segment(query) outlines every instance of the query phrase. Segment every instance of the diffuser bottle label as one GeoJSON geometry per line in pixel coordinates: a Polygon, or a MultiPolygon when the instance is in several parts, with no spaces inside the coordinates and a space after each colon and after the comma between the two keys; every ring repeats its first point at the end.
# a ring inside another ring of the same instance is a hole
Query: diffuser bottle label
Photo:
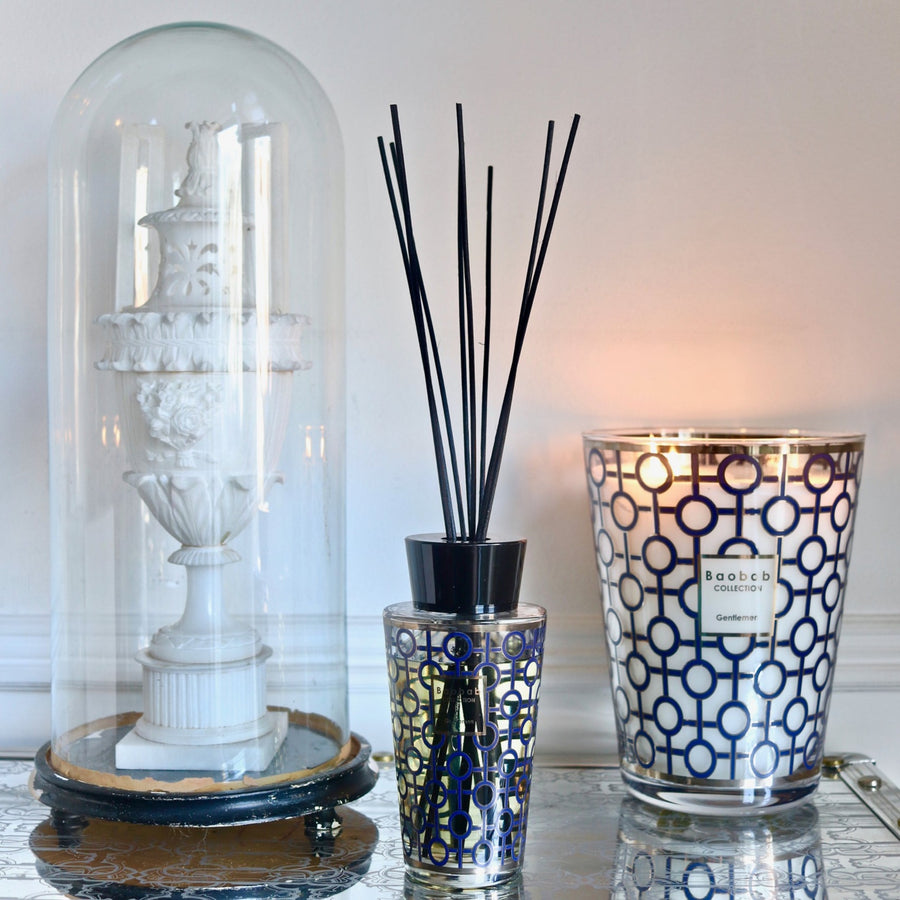
{"type": "Polygon", "coordinates": [[[432,679],[433,733],[439,735],[483,735],[486,731],[488,692],[485,679],[482,675],[463,676],[443,675],[432,679]]]}
{"type": "Polygon", "coordinates": [[[774,619],[776,579],[776,558],[771,555],[751,556],[701,556],[699,570],[699,615],[702,634],[721,635],[752,634],[771,634],[774,619]]]}

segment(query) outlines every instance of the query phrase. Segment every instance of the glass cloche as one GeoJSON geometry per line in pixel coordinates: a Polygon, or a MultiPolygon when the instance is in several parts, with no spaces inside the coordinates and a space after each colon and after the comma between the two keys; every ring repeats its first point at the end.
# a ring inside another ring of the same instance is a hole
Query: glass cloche
{"type": "Polygon", "coordinates": [[[83,815],[189,824],[244,821],[301,814],[362,795],[374,783],[367,744],[348,727],[345,623],[344,496],[343,160],[340,134],[332,108],[318,83],[292,55],[259,36],[229,27],[189,23],[145,31],[108,50],[79,77],[60,106],[52,137],[49,331],[52,536],[52,736],[37,758],[37,783],[49,805],[83,815]]]}

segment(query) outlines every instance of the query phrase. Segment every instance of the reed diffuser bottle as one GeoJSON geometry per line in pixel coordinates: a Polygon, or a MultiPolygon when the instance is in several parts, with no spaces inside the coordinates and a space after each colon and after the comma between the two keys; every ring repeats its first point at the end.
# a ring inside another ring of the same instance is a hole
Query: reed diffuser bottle
{"type": "Polygon", "coordinates": [[[549,124],[536,221],[508,378],[488,455],[487,413],[491,335],[491,241],[492,169],[488,167],[483,330],[476,336],[468,238],[466,172],[461,107],[457,107],[458,152],[459,370],[462,440],[457,448],[438,345],[413,234],[406,166],[396,107],[392,107],[393,139],[389,154],[379,138],[381,156],[407,277],[424,374],[445,531],[405,538],[413,601],[387,607],[384,623],[403,849],[410,881],[436,887],[485,887],[517,878],[523,862],[547,613],[542,607],[518,602],[525,552],[525,540],[501,540],[488,536],[488,527],[508,425],[516,373],[578,122],[573,122],[546,218],[544,214],[554,123],[549,124]],[[480,371],[476,371],[476,347],[481,355],[480,371]]]}
{"type": "Polygon", "coordinates": [[[406,545],[413,601],[385,609],[384,621],[403,847],[407,865],[415,878],[468,886],[488,884],[513,877],[521,864],[525,838],[547,612],[540,606],[517,603],[526,541],[448,542],[443,534],[408,536],[406,545]]]}

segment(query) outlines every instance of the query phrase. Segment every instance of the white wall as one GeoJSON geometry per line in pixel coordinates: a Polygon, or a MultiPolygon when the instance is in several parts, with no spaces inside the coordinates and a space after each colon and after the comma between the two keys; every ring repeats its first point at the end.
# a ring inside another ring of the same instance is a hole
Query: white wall
{"type": "Polygon", "coordinates": [[[587,426],[655,422],[770,424],[865,430],[869,443],[829,745],[873,753],[900,782],[897,718],[880,712],[898,706],[900,615],[894,610],[900,499],[891,446],[900,436],[900,251],[900,4],[862,0],[646,2],[503,0],[319,0],[67,0],[63,2],[0,0],[0,435],[0,574],[0,747],[36,745],[49,734],[45,355],[46,143],[55,107],[79,72],[109,45],[146,27],[181,19],[212,19],[250,28],[282,44],[310,67],[334,102],[346,145],[349,379],[348,563],[353,727],[383,749],[389,740],[381,651],[379,609],[408,595],[402,536],[440,527],[420,378],[400,259],[390,221],[374,138],[389,128],[388,104],[399,103],[432,299],[454,304],[454,102],[465,104],[472,184],[488,161],[496,166],[495,300],[510,322],[521,285],[547,118],[566,126],[575,111],[584,117],[527,345],[494,522],[496,531],[529,537],[525,596],[548,606],[553,621],[541,729],[544,750],[591,754],[613,748],[579,434],[587,426]]]}

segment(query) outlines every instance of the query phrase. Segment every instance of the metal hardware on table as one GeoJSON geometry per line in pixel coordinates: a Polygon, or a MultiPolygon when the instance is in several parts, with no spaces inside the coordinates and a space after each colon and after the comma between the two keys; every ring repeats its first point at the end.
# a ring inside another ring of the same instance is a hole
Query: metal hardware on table
{"type": "Polygon", "coordinates": [[[875,767],[875,760],[863,754],[846,753],[826,756],[823,762],[824,767],[838,776],[886,826],[896,837],[900,838],[900,789],[891,783],[885,781],[875,767]]]}

